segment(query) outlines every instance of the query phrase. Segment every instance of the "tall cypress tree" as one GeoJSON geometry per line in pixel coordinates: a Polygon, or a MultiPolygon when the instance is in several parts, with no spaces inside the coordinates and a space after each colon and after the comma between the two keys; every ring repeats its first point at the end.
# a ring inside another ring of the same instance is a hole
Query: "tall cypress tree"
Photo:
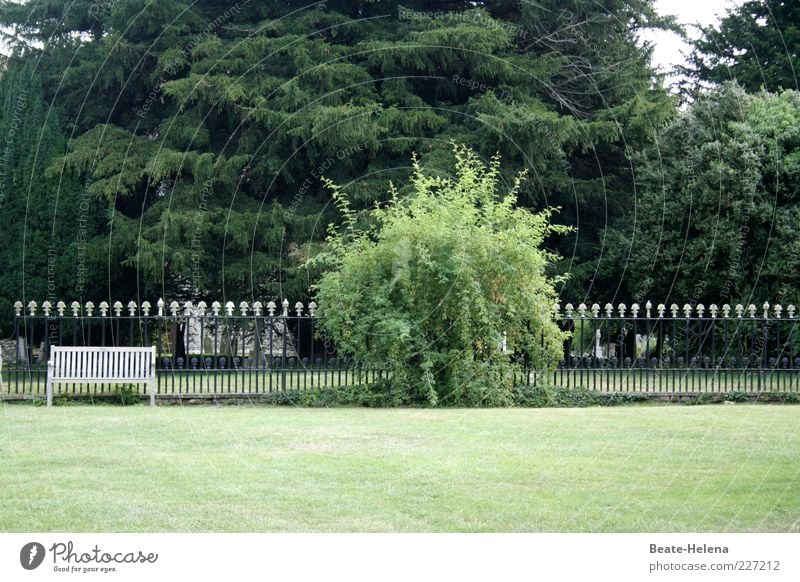
{"type": "Polygon", "coordinates": [[[113,225],[108,238],[117,270],[111,273],[112,286],[122,298],[135,292],[193,298],[303,296],[309,286],[309,272],[298,268],[321,241],[328,222],[338,219],[320,179],[325,176],[342,185],[359,209],[383,200],[390,181],[404,184],[414,151],[430,171],[450,168],[451,140],[475,145],[484,156],[502,153],[507,177],[525,167],[533,177],[519,201],[534,208],[557,204],[564,209],[557,220],[581,226],[566,244],[576,287],[583,288],[597,258],[600,228],[629,201],[633,178],[625,150],[643,142],[672,113],[672,104],[653,76],[648,51],[635,43],[639,29],[670,24],[654,14],[650,0],[612,0],[601,6],[587,0],[528,2],[331,1],[309,7],[302,2],[139,1],[117,0],[91,25],[67,14],[54,25],[52,8],[26,15],[8,3],[0,4],[0,22],[18,29],[17,48],[40,63],[46,95],[70,112],[71,139],[65,156],[52,160],[49,175],[80,179],[107,211],[113,225]]]}

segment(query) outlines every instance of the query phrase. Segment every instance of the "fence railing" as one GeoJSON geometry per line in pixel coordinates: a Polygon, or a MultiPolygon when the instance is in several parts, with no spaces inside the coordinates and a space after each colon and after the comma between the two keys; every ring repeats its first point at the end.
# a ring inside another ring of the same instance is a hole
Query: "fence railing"
{"type": "MultiPolygon", "coordinates": [[[[65,304],[36,306],[32,301],[24,311],[18,302],[14,320],[14,356],[3,368],[3,392],[12,395],[40,395],[45,393],[48,356],[51,346],[157,346],[156,372],[159,395],[255,394],[370,383],[383,376],[385,371],[375,367],[366,367],[352,358],[338,354],[332,344],[317,333],[315,304],[296,304],[290,313],[288,300],[278,307],[273,301],[266,305],[241,303],[236,310],[230,301],[224,308],[216,301],[209,310],[202,301],[199,305],[171,303],[168,307],[160,300],[154,314],[149,303],[107,306],[104,302],[97,310],[92,303],[82,306],[73,302],[70,315],[65,304]]],[[[98,384],[76,384],[66,384],[61,391],[71,394],[99,393],[111,388],[98,384]]]]}
{"type": "MultiPolygon", "coordinates": [[[[157,346],[158,395],[254,394],[371,383],[386,375],[379,367],[367,367],[341,353],[318,331],[315,304],[289,303],[212,303],[210,310],[205,303],[166,304],[159,299],[154,310],[149,303],[81,304],[15,304],[12,358],[5,354],[2,374],[4,395],[44,395],[50,346],[157,346]]],[[[800,321],[793,306],[747,305],[657,305],[643,305],[554,306],[552,317],[572,335],[564,344],[563,357],[551,375],[520,367],[518,383],[531,385],[545,378],[556,385],[608,392],[640,392],[670,394],[713,392],[800,392],[800,321]]],[[[68,384],[63,390],[73,395],[102,392],[104,385],[68,384]]]]}
{"type": "Polygon", "coordinates": [[[553,383],[568,387],[577,386],[605,392],[652,392],[670,394],[710,392],[800,392],[800,340],[795,307],[778,305],[718,305],[660,304],[656,308],[648,301],[643,308],[638,305],[587,305],[555,307],[553,316],[573,335],[565,344],[564,355],[554,374],[553,383]]]}

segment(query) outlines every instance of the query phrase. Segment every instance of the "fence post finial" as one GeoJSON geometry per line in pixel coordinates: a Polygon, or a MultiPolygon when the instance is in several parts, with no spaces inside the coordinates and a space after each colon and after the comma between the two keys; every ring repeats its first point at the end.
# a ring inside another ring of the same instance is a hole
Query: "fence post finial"
{"type": "Polygon", "coordinates": [[[66,308],[66,304],[63,300],[58,302],[56,306],[60,318],[64,316],[64,312],[66,308]]]}
{"type": "Polygon", "coordinates": [[[277,306],[275,302],[273,301],[269,301],[267,305],[267,309],[270,317],[273,317],[277,306]]]}
{"type": "Polygon", "coordinates": [[[585,303],[580,303],[578,307],[578,311],[581,318],[584,318],[586,315],[587,307],[585,303]]]}
{"type": "Polygon", "coordinates": [[[731,307],[728,303],[724,304],[722,308],[723,316],[725,318],[729,318],[730,316],[731,311],[731,307]]]}
{"type": "Polygon", "coordinates": [[[137,304],[132,300],[127,304],[127,307],[130,317],[135,317],[137,308],[137,304]]]}
{"type": "Polygon", "coordinates": [[[304,308],[303,303],[298,301],[295,305],[295,310],[297,314],[298,318],[302,316],[303,306],[304,308]]]}
{"type": "Polygon", "coordinates": [[[673,318],[676,318],[677,316],[678,309],[679,309],[677,304],[673,303],[670,307],[670,311],[673,318]]]}
{"type": "Polygon", "coordinates": [[[80,303],[76,301],[73,301],[70,306],[74,317],[78,317],[80,312],[80,303]]]}
{"type": "Polygon", "coordinates": [[[753,318],[755,317],[755,313],[757,309],[755,305],[754,304],[750,304],[749,306],[748,304],[748,311],[751,318],[753,318]]]}
{"type": "Polygon", "coordinates": [[[99,306],[101,313],[101,317],[106,317],[109,308],[109,304],[105,301],[102,301],[99,306]]]}
{"type": "Polygon", "coordinates": [[[30,301],[27,306],[31,316],[34,316],[36,312],[37,307],[37,303],[34,301],[30,301]]]}
{"type": "Polygon", "coordinates": [[[315,317],[315,315],[317,308],[317,304],[313,301],[311,301],[308,306],[309,313],[311,317],[315,317]]]}
{"type": "Polygon", "coordinates": [[[241,301],[239,307],[242,316],[246,316],[249,309],[249,304],[245,301],[241,301]]]}
{"type": "Polygon", "coordinates": [[[88,317],[92,317],[93,315],[94,309],[95,307],[92,301],[87,301],[84,307],[85,307],[86,312],[88,317]]]}
{"type": "Polygon", "coordinates": [[[556,320],[560,319],[561,316],[560,311],[560,304],[559,302],[555,302],[553,306],[553,319],[556,320]]]}
{"type": "Polygon", "coordinates": [[[717,318],[717,315],[719,311],[717,304],[713,303],[712,303],[709,308],[710,313],[712,318],[717,318]]]}
{"type": "Polygon", "coordinates": [[[638,303],[633,303],[631,307],[631,312],[634,318],[638,318],[638,314],[640,310],[640,307],[638,303]]]}
{"type": "Polygon", "coordinates": [[[789,316],[790,320],[794,318],[795,310],[795,306],[791,304],[788,306],[787,307],[787,312],[789,316]]]}
{"type": "Polygon", "coordinates": [[[619,303],[618,308],[618,310],[620,318],[624,317],[624,316],[626,309],[626,305],[623,303],[619,303]]]}
{"type": "Polygon", "coordinates": [[[776,320],[781,318],[782,309],[783,309],[781,305],[779,304],[775,304],[774,307],[775,316],[776,320]]]}
{"type": "Polygon", "coordinates": [[[164,314],[163,309],[165,304],[163,298],[159,298],[157,302],[158,311],[157,315],[159,316],[157,317],[163,317],[164,314]]]}
{"type": "Polygon", "coordinates": [[[169,307],[170,313],[172,317],[177,317],[177,313],[180,306],[178,302],[174,300],[170,302],[169,307]]]}
{"type": "Polygon", "coordinates": [[[283,312],[282,313],[283,317],[288,317],[289,301],[285,298],[282,303],[283,312]]]}
{"type": "Polygon", "coordinates": [[[659,303],[657,307],[659,318],[663,318],[666,308],[665,304],[661,303],[659,303]]]}
{"type": "Polygon", "coordinates": [[[738,318],[742,318],[744,311],[744,306],[741,304],[736,304],[735,309],[738,318]]]}
{"type": "Polygon", "coordinates": [[[253,304],[253,308],[254,314],[256,317],[260,317],[262,313],[263,308],[263,304],[259,301],[255,301],[253,304]]]}
{"type": "Polygon", "coordinates": [[[119,301],[115,301],[113,305],[113,308],[117,317],[120,317],[122,309],[123,309],[123,304],[119,301]]]}
{"type": "Polygon", "coordinates": [[[651,317],[651,315],[652,303],[648,300],[645,305],[646,311],[646,316],[649,320],[651,317]]]}
{"type": "Polygon", "coordinates": [[[21,312],[23,308],[23,305],[21,301],[16,301],[13,306],[15,311],[15,316],[18,317],[21,315],[21,312]]]}
{"type": "Polygon", "coordinates": [[[221,306],[220,302],[216,301],[215,301],[213,302],[212,303],[212,310],[214,317],[218,317],[220,312],[221,306]]]}
{"type": "Polygon", "coordinates": [[[46,300],[42,303],[42,307],[44,312],[45,317],[49,317],[50,315],[51,303],[46,300]]]}
{"type": "Polygon", "coordinates": [[[763,316],[766,320],[769,316],[769,310],[770,304],[766,301],[765,301],[762,307],[763,307],[763,316]]]}
{"type": "Polygon", "coordinates": [[[691,317],[692,307],[691,305],[687,303],[683,307],[684,314],[687,319],[691,317]]]}
{"type": "Polygon", "coordinates": [[[226,314],[229,316],[232,316],[235,305],[232,301],[228,301],[225,305],[226,314]]]}
{"type": "Polygon", "coordinates": [[[606,315],[606,317],[612,317],[613,309],[613,305],[610,303],[606,303],[604,307],[606,315]]]}
{"type": "Polygon", "coordinates": [[[151,305],[148,301],[144,301],[141,305],[142,310],[143,314],[145,317],[149,316],[151,305]]]}
{"type": "Polygon", "coordinates": [[[701,303],[697,305],[696,310],[699,318],[703,318],[703,315],[705,311],[705,306],[701,303]]]}
{"type": "Polygon", "coordinates": [[[200,317],[205,317],[207,309],[207,303],[204,301],[199,301],[197,306],[197,310],[200,317]]]}

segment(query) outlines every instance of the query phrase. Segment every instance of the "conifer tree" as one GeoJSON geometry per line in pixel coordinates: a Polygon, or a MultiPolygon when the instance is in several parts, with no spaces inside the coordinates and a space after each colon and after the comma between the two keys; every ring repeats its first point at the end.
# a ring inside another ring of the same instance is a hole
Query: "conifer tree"
{"type": "Polygon", "coordinates": [[[626,151],[644,142],[671,114],[673,106],[649,66],[649,50],[636,45],[637,32],[645,27],[670,25],[655,15],[651,0],[613,0],[602,5],[584,0],[528,2],[332,1],[324,3],[187,0],[118,0],[106,3],[0,2],[0,23],[10,29],[17,62],[36,62],[46,102],[56,104],[66,113],[70,131],[65,151],[49,160],[49,179],[80,181],[104,210],[108,247],[96,249],[110,267],[110,286],[118,297],[167,295],[181,299],[303,297],[312,281],[299,265],[324,238],[324,225],[337,218],[322,177],[340,183],[358,211],[368,209],[387,192],[389,182],[406,183],[412,151],[428,171],[448,172],[452,165],[451,141],[472,144],[486,159],[500,152],[506,180],[524,168],[534,177],[518,201],[534,210],[559,204],[564,210],[558,221],[580,226],[561,246],[572,265],[574,286],[584,287],[598,255],[600,229],[630,201],[633,177],[626,151]]]}

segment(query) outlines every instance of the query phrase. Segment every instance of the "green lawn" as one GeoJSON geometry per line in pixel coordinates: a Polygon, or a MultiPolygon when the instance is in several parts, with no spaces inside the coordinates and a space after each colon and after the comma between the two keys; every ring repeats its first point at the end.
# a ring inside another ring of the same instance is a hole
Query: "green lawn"
{"type": "Polygon", "coordinates": [[[705,406],[635,406],[618,408],[445,410],[317,409],[254,407],[135,407],[89,406],[47,408],[0,404],[0,531],[165,531],[169,532],[208,531],[637,531],[800,531],[800,407],[748,404],[705,406]]]}

